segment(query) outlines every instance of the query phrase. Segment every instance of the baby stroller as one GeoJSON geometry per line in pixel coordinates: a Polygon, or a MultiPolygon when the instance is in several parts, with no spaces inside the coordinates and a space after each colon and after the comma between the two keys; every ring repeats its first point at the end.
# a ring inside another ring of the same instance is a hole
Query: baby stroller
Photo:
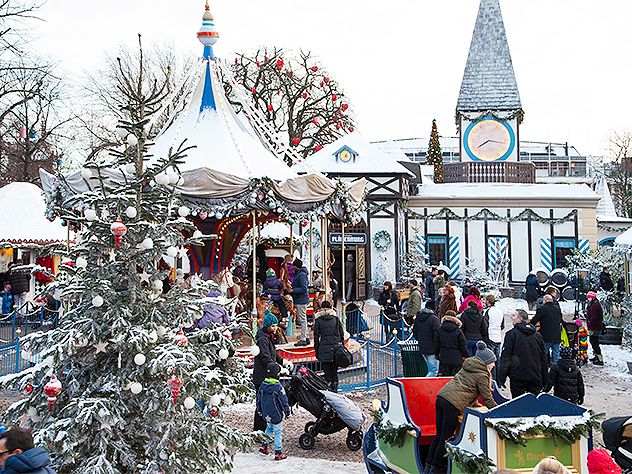
{"type": "Polygon", "coordinates": [[[327,382],[312,371],[302,366],[284,385],[290,406],[298,405],[311,413],[317,420],[305,424],[305,431],[299,438],[299,444],[302,449],[309,450],[313,448],[315,443],[315,438],[318,434],[329,435],[340,431],[346,428],[348,432],[346,442],[349,449],[353,451],[359,450],[362,446],[363,436],[362,426],[364,421],[364,416],[360,408],[343,395],[327,391],[327,382]]]}
{"type": "Polygon", "coordinates": [[[629,472],[632,468],[632,415],[625,417],[615,417],[604,420],[602,424],[603,436],[604,443],[607,449],[611,451],[615,462],[622,468],[623,472],[629,472]]]}

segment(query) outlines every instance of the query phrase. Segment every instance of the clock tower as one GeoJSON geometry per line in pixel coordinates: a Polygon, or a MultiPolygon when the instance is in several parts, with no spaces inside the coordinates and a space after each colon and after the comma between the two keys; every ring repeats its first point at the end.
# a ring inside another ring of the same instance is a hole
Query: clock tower
{"type": "Polygon", "coordinates": [[[519,127],[523,117],[522,106],[513,67],[500,7],[499,0],[481,0],[457,104],[456,113],[460,139],[460,156],[462,162],[500,162],[519,161],[519,127]]]}

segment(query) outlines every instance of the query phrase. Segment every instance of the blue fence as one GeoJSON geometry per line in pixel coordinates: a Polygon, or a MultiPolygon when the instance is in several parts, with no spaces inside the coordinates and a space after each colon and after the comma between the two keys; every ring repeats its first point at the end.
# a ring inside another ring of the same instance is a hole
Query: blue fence
{"type": "Polygon", "coordinates": [[[33,361],[24,357],[23,356],[19,339],[17,338],[12,342],[0,344],[0,376],[16,373],[30,367],[33,361]]]}

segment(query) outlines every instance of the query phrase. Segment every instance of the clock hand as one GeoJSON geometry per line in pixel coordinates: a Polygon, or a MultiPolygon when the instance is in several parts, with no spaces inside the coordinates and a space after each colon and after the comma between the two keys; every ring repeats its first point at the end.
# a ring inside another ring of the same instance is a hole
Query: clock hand
{"type": "Polygon", "coordinates": [[[502,144],[505,144],[505,141],[502,141],[490,139],[491,140],[487,140],[490,142],[502,144]]]}
{"type": "Polygon", "coordinates": [[[490,143],[490,140],[486,140],[486,141],[478,145],[477,148],[479,148],[488,143],[489,141],[490,143]]]}

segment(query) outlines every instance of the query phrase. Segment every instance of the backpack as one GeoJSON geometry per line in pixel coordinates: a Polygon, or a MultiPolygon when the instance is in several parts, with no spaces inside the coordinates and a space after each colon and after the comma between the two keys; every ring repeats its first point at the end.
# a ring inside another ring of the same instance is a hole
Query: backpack
{"type": "Polygon", "coordinates": [[[340,368],[346,368],[353,364],[353,356],[349,350],[345,347],[343,343],[339,343],[339,345],[335,347],[334,357],[336,365],[340,368]]]}

